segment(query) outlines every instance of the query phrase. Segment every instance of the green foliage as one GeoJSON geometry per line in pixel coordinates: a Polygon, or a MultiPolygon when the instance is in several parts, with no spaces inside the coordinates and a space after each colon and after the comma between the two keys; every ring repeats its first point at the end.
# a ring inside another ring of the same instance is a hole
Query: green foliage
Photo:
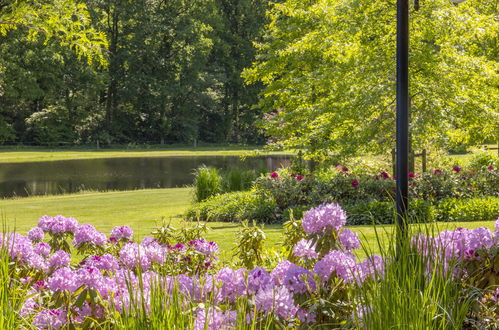
{"type": "MultiPolygon", "coordinates": [[[[391,1],[364,1],[316,0],[310,1],[288,0],[274,4],[269,12],[270,21],[264,40],[258,43],[258,60],[243,73],[248,83],[262,83],[265,87],[260,105],[267,112],[261,124],[276,146],[303,149],[308,157],[326,161],[331,155],[342,156],[386,152],[394,147],[395,108],[395,58],[396,19],[396,8],[391,1]]],[[[416,151],[426,146],[476,145],[488,139],[497,140],[499,132],[499,112],[496,105],[498,74],[497,54],[499,49],[496,38],[499,31],[499,22],[493,18],[497,10],[496,2],[472,0],[456,5],[445,0],[422,3],[419,10],[411,10],[411,40],[410,83],[412,144],[416,151]]]]}
{"type": "Polygon", "coordinates": [[[276,205],[273,200],[264,198],[253,191],[246,191],[242,192],[237,192],[229,193],[213,196],[202,202],[193,205],[186,213],[186,218],[190,220],[207,221],[234,222],[239,222],[245,220],[254,220],[260,223],[274,223],[277,221],[276,212],[276,205]]]}
{"type": "Polygon", "coordinates": [[[467,165],[467,168],[476,170],[491,166],[495,168],[499,168],[499,156],[486,152],[476,152],[478,153],[474,153],[472,157],[469,161],[467,165]]]}
{"type": "Polygon", "coordinates": [[[36,112],[26,119],[27,134],[31,136],[33,141],[43,145],[56,145],[61,142],[72,140],[74,132],[71,131],[71,127],[68,121],[68,110],[62,106],[49,106],[48,108],[38,112],[36,112]]]}
{"type": "MultiPolygon", "coordinates": [[[[393,224],[396,217],[395,202],[367,201],[351,204],[347,204],[343,207],[347,213],[347,225],[353,225],[387,224],[393,224]]],[[[408,217],[410,223],[417,222],[424,222],[429,223],[435,221],[436,212],[434,207],[431,202],[424,201],[424,200],[417,199],[410,202],[408,217]]]]}
{"type": "Polygon", "coordinates": [[[302,216],[297,215],[295,219],[293,211],[290,211],[290,220],[283,223],[284,234],[283,232],[284,239],[283,242],[284,248],[287,254],[287,258],[292,262],[295,262],[296,257],[294,256],[293,249],[294,247],[301,239],[306,237],[306,234],[303,229],[301,220],[302,216]]]}
{"type": "Polygon", "coordinates": [[[257,192],[261,194],[263,198],[269,198],[274,199],[278,207],[283,210],[289,207],[304,205],[309,205],[313,203],[311,195],[313,189],[316,184],[316,179],[312,176],[303,176],[298,177],[299,174],[289,173],[288,169],[282,169],[279,171],[273,173],[274,177],[270,176],[263,176],[256,180],[254,186],[257,192]]]}
{"type": "Polygon", "coordinates": [[[177,243],[186,244],[191,241],[203,238],[209,229],[205,223],[198,222],[193,224],[191,223],[184,223],[182,227],[180,228],[173,227],[171,224],[164,222],[161,226],[152,231],[152,235],[160,244],[165,245],[171,245],[177,243]]]}
{"type": "Polygon", "coordinates": [[[217,169],[204,166],[200,166],[194,173],[195,177],[194,182],[194,197],[196,202],[200,202],[214,195],[218,194],[222,192],[222,178],[217,169]]]}
{"type": "Polygon", "coordinates": [[[1,116],[6,125],[0,119],[0,141],[45,144],[47,139],[35,139],[34,135],[27,131],[26,120],[52,107],[64,107],[68,113],[65,123],[61,122],[58,129],[73,133],[64,137],[64,142],[78,144],[143,143],[154,144],[177,143],[196,144],[200,141],[223,143],[262,143],[262,136],[253,124],[262,115],[255,106],[261,86],[246,87],[240,75],[242,69],[251,64],[255,56],[254,40],[260,39],[264,25],[267,1],[174,0],[168,1],[143,0],[89,1],[57,0],[9,1],[0,4],[0,100],[1,116]],[[81,58],[96,65],[88,66],[81,58]]]}
{"type": "Polygon", "coordinates": [[[41,36],[47,44],[54,37],[62,46],[70,48],[75,52],[79,59],[86,58],[88,63],[92,63],[95,59],[102,65],[106,64],[105,53],[104,51],[107,46],[107,40],[105,34],[96,30],[92,25],[86,4],[71,0],[56,0],[42,1],[37,0],[33,1],[8,1],[8,3],[1,5],[0,20],[0,35],[6,36],[9,31],[21,28],[27,30],[27,39],[30,41],[35,41],[41,36]]]}
{"type": "Polygon", "coordinates": [[[236,246],[234,249],[234,256],[238,257],[242,266],[249,270],[263,264],[264,256],[264,245],[266,238],[265,234],[263,230],[263,224],[260,228],[253,220],[253,225],[249,227],[247,219],[241,222],[242,228],[238,232],[236,236],[236,246]]]}
{"type": "Polygon", "coordinates": [[[448,222],[459,221],[484,221],[493,220],[499,217],[499,197],[484,197],[480,198],[463,199],[453,198],[445,199],[438,203],[437,208],[437,221],[444,221],[448,222]]]}

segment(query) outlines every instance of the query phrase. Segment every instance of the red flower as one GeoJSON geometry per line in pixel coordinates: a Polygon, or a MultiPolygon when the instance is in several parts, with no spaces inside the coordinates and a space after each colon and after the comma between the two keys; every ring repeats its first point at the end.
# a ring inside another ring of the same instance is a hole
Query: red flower
{"type": "Polygon", "coordinates": [[[439,175],[443,174],[443,171],[440,169],[435,169],[433,173],[435,175],[439,175]]]}
{"type": "Polygon", "coordinates": [[[296,176],[296,178],[299,182],[300,181],[304,178],[303,175],[300,174],[296,176]]]}
{"type": "Polygon", "coordinates": [[[389,179],[389,174],[383,171],[384,172],[379,173],[381,174],[379,175],[385,179],[389,179]]]}
{"type": "Polygon", "coordinates": [[[276,179],[279,177],[278,173],[274,172],[273,172],[270,174],[271,178],[276,179]]]}
{"type": "Polygon", "coordinates": [[[494,170],[494,167],[493,166],[489,166],[486,168],[490,171],[494,170]]]}
{"type": "Polygon", "coordinates": [[[351,184],[353,187],[357,187],[359,185],[359,181],[355,180],[354,179],[351,183],[351,184]]]}
{"type": "Polygon", "coordinates": [[[343,166],[342,169],[343,172],[348,172],[349,170],[347,167],[343,166]]]}
{"type": "Polygon", "coordinates": [[[416,176],[414,173],[410,172],[408,174],[408,178],[415,178],[416,176]]]}
{"type": "Polygon", "coordinates": [[[453,172],[454,170],[457,174],[458,173],[461,171],[461,168],[457,166],[454,166],[453,168],[453,172]]]}

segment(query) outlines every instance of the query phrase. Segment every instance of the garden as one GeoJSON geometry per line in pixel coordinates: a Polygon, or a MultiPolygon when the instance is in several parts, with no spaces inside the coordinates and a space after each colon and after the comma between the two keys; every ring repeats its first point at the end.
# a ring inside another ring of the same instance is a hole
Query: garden
{"type": "Polygon", "coordinates": [[[498,326],[499,307],[499,200],[497,160],[495,156],[478,154],[464,167],[455,166],[420,174],[409,173],[412,201],[407,220],[411,225],[407,236],[401,240],[396,231],[378,225],[392,225],[396,216],[393,204],[394,179],[385,170],[372,175],[356,165],[352,170],[341,164],[311,173],[296,160],[288,167],[269,173],[233,169],[222,171],[207,167],[199,167],[195,174],[192,204],[185,214],[185,220],[179,227],[165,222],[145,236],[137,236],[129,225],[114,226],[108,234],[81,220],[62,216],[42,216],[25,235],[2,230],[1,252],[3,328],[34,328],[45,329],[78,328],[185,328],[202,329],[345,328],[378,329],[387,325],[445,329],[466,328],[492,329],[498,326]],[[206,239],[210,222],[241,222],[231,254],[222,254],[217,242],[206,239]],[[282,224],[278,246],[265,247],[265,224],[282,224]],[[444,222],[474,223],[484,223],[486,227],[445,229],[438,227],[444,222]],[[356,225],[370,225],[375,235],[369,238],[355,232],[356,225]]]}
{"type": "Polygon", "coordinates": [[[356,0],[167,0],[103,1],[81,0],[8,1],[0,2],[0,329],[193,329],[197,330],[346,329],[411,329],[466,330],[499,329],[499,82],[497,0],[370,1],[356,0]]]}

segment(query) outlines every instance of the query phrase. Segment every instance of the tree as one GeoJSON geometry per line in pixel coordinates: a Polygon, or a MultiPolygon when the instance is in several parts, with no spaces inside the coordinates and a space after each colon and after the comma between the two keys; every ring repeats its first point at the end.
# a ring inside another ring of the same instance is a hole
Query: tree
{"type": "Polygon", "coordinates": [[[75,51],[79,58],[86,58],[90,64],[96,58],[100,64],[105,64],[105,58],[103,50],[107,45],[107,41],[105,35],[101,32],[97,31],[92,27],[86,5],[72,0],[51,0],[47,1],[35,0],[20,1],[16,0],[5,0],[0,5],[0,35],[6,36],[9,31],[21,28],[28,30],[27,39],[33,41],[42,36],[47,42],[53,38],[57,39],[62,46],[68,47],[75,51]]]}
{"type": "MultiPolygon", "coordinates": [[[[275,143],[287,147],[304,149],[310,158],[325,159],[332,155],[344,156],[367,152],[385,152],[395,145],[395,67],[396,5],[390,1],[289,0],[274,6],[270,12],[270,21],[265,41],[258,45],[259,53],[257,62],[244,73],[248,83],[261,82],[266,86],[260,104],[266,111],[265,120],[261,123],[275,143]]],[[[420,9],[411,13],[410,67],[411,125],[413,148],[421,148],[429,145],[452,146],[461,143],[477,144],[488,138],[497,138],[499,130],[498,88],[499,76],[497,36],[499,32],[499,23],[494,17],[497,4],[494,0],[468,2],[454,6],[450,1],[436,0],[422,4],[420,9]]]]}

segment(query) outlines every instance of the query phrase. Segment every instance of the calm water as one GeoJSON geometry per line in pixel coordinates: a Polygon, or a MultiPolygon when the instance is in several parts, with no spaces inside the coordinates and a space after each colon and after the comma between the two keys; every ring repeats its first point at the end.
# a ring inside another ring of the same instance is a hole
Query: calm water
{"type": "Polygon", "coordinates": [[[205,157],[121,158],[58,161],[48,162],[38,162],[15,164],[0,164],[0,197],[58,194],[75,192],[83,190],[127,190],[151,188],[167,188],[180,187],[192,184],[194,169],[203,164],[222,169],[233,167],[238,167],[273,170],[289,162],[289,157],[281,156],[269,156],[250,158],[243,161],[238,157],[230,156],[209,156],[205,157]]]}

